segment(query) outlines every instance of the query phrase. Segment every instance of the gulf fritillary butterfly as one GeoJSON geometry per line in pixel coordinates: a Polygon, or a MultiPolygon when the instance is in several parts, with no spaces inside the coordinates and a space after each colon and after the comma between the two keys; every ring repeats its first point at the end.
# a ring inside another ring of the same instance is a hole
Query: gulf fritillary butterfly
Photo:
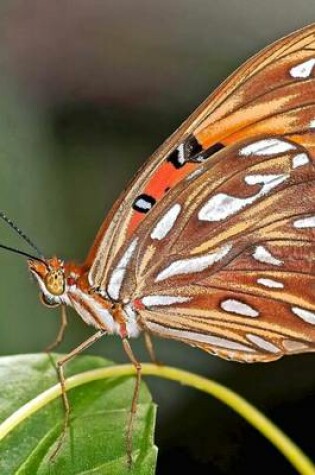
{"type": "MultiPolygon", "coordinates": [[[[154,352],[148,335],[176,339],[221,357],[240,362],[269,362],[287,354],[315,351],[315,198],[315,25],[311,25],[280,40],[250,59],[216,90],[148,160],[118,200],[104,221],[83,265],[64,262],[56,257],[48,259],[34,257],[28,261],[30,270],[38,282],[45,304],[72,306],[86,323],[96,328],[96,333],[59,363],[60,380],[64,389],[63,364],[106,334],[120,335],[127,354],[137,370],[137,384],[132,407],[134,414],[137,401],[141,368],[131,350],[129,339],[144,333],[151,356],[154,352]]],[[[56,343],[61,339],[67,318],[63,311],[61,331],[56,343]]],[[[64,390],[64,401],[67,408],[67,398],[64,390]]]]}

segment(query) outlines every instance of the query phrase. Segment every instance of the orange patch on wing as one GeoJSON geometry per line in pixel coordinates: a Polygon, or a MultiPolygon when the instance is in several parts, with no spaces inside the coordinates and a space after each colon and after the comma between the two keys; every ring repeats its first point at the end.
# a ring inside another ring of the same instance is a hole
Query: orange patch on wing
{"type": "MultiPolygon", "coordinates": [[[[143,191],[143,193],[153,197],[157,202],[164,196],[167,191],[173,187],[192,171],[194,170],[197,164],[191,163],[186,163],[182,168],[176,169],[170,162],[164,162],[154,174],[143,191]]],[[[145,217],[146,214],[135,211],[130,221],[127,233],[127,237],[131,235],[145,217]]]]}

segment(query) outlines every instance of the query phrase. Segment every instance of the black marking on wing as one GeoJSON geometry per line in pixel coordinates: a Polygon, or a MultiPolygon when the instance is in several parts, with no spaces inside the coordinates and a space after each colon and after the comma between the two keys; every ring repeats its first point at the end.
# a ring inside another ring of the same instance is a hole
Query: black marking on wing
{"type": "Polygon", "coordinates": [[[190,135],[187,139],[174,150],[172,151],[166,159],[168,162],[172,163],[175,168],[178,169],[184,166],[188,162],[202,163],[206,160],[212,155],[219,151],[225,147],[225,145],[219,142],[214,144],[206,150],[203,150],[202,147],[193,135],[190,135]]]}
{"type": "Polygon", "coordinates": [[[132,205],[133,209],[137,211],[142,213],[146,213],[151,210],[154,205],[156,202],[155,198],[149,195],[145,194],[142,194],[137,196],[132,205]]]}
{"type": "Polygon", "coordinates": [[[193,135],[190,135],[187,139],[174,150],[172,151],[166,159],[168,162],[172,163],[175,168],[178,169],[184,166],[186,162],[190,160],[190,158],[194,156],[202,151],[202,147],[193,135]]]}
{"type": "Polygon", "coordinates": [[[193,156],[189,159],[190,162],[194,162],[201,163],[208,159],[211,156],[225,147],[225,145],[219,142],[218,142],[213,145],[207,149],[193,156]]]}

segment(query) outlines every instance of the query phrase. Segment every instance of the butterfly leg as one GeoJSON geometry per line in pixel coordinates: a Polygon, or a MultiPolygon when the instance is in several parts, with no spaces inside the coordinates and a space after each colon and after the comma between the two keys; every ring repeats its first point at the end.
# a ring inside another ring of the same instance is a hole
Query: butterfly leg
{"type": "Polygon", "coordinates": [[[49,353],[57,347],[62,341],[63,340],[65,331],[68,323],[67,319],[67,315],[66,306],[62,304],[61,309],[61,322],[59,330],[56,339],[50,345],[46,347],[45,352],[49,353]]]}
{"type": "Polygon", "coordinates": [[[133,396],[129,418],[127,428],[127,448],[128,466],[131,467],[132,463],[132,445],[133,425],[136,413],[139,396],[140,387],[141,379],[141,364],[136,358],[132,350],[129,342],[127,338],[123,338],[122,341],[123,346],[126,353],[131,362],[134,366],[136,370],[136,381],[133,396]]]}
{"type": "Polygon", "coordinates": [[[61,393],[63,402],[64,410],[64,417],[63,430],[58,442],[57,446],[50,458],[51,462],[55,458],[61,447],[66,433],[66,430],[69,424],[70,406],[66,390],[66,382],[64,374],[64,365],[74,358],[76,356],[86,349],[91,346],[103,336],[107,333],[105,332],[107,331],[101,330],[94,334],[73,350],[63,358],[57,361],[57,373],[61,388],[61,393]]]}
{"type": "Polygon", "coordinates": [[[159,366],[163,364],[157,359],[156,354],[151,336],[148,331],[144,331],[144,335],[145,345],[151,360],[153,363],[159,366]]]}

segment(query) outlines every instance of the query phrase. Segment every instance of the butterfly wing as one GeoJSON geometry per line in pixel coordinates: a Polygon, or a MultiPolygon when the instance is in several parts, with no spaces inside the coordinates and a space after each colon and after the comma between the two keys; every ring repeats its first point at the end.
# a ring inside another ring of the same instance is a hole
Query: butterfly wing
{"type": "Polygon", "coordinates": [[[197,281],[185,287],[170,286],[167,291],[154,288],[151,294],[141,298],[137,302],[144,328],[158,336],[176,339],[227,359],[243,362],[273,361],[286,354],[315,351],[315,323],[314,288],[315,280],[313,271],[302,271],[300,265],[304,266],[303,255],[315,262],[314,244],[307,244],[306,249],[300,240],[288,242],[280,240],[259,243],[251,247],[237,258],[213,275],[197,281]],[[298,261],[288,260],[287,252],[300,256],[298,261]],[[278,264],[264,262],[269,259],[278,264]],[[281,263],[281,270],[275,267],[281,263]],[[262,262],[254,262],[259,258],[262,262]]]}
{"type": "Polygon", "coordinates": [[[143,326],[157,335],[178,339],[224,357],[242,361],[269,361],[285,354],[315,350],[315,272],[315,174],[314,159],[304,143],[299,144],[284,138],[266,136],[253,141],[247,140],[223,150],[180,183],[153,209],[128,242],[110,271],[106,290],[111,298],[124,302],[132,301],[138,312],[143,326]]]}
{"type": "Polygon", "coordinates": [[[314,153],[314,144],[310,127],[314,118],[315,26],[313,25],[276,42],[248,61],[212,94],[156,152],[145,164],[116,203],[102,225],[86,261],[86,265],[90,269],[89,278],[91,283],[96,286],[105,287],[109,277],[109,273],[126,241],[130,239],[142,221],[151,213],[151,209],[174,187],[193,172],[198,170],[201,163],[223,148],[251,137],[270,135],[283,135],[297,144],[302,144],[307,147],[309,155],[314,153]]]}

